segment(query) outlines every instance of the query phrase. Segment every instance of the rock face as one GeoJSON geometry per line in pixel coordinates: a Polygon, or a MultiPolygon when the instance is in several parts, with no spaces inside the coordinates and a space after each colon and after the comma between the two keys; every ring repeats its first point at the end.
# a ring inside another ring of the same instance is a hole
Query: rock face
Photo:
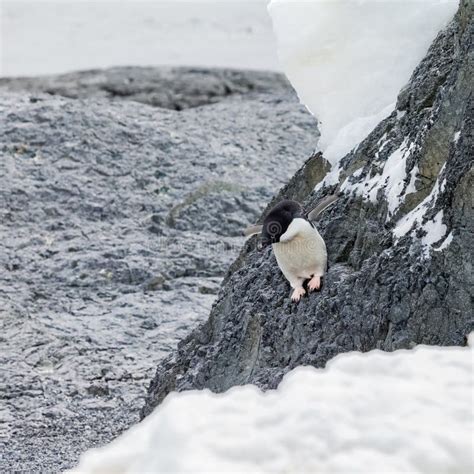
{"type": "Polygon", "coordinates": [[[208,388],[219,393],[234,385],[253,383],[264,389],[274,388],[286,372],[298,365],[322,366],[336,354],[352,350],[367,351],[376,348],[388,351],[420,344],[463,345],[467,334],[472,330],[474,229],[473,208],[473,53],[473,4],[466,0],[447,29],[440,34],[398,98],[396,110],[386,119],[352,152],[343,159],[339,169],[331,172],[332,177],[338,174],[337,185],[331,179],[322,180],[323,156],[313,156],[277,196],[301,200],[309,210],[324,195],[340,190],[340,197],[336,204],[322,216],[318,226],[327,244],[330,266],[322,291],[304,298],[299,304],[290,303],[288,282],[282,277],[270,248],[261,253],[255,249],[256,238],[248,242],[226,277],[208,320],[179,344],[177,351],[158,367],[141,415],[146,416],[171,390],[208,388]]]}
{"type": "Polygon", "coordinates": [[[261,214],[265,204],[291,176],[316,145],[315,121],[297,101],[293,91],[281,75],[243,72],[128,68],[73,74],[50,79],[2,80],[0,90],[0,269],[1,367],[6,380],[0,396],[6,409],[0,412],[3,439],[2,462],[3,471],[56,471],[73,466],[82,450],[106,442],[137,420],[148,383],[158,362],[194,327],[208,315],[220,282],[243,244],[242,228],[261,214]],[[127,88],[110,98],[104,90],[127,88]]]}

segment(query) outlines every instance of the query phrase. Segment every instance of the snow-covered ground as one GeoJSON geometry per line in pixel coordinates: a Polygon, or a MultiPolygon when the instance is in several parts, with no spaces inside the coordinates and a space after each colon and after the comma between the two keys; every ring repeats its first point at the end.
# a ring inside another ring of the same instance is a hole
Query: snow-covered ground
{"type": "Polygon", "coordinates": [[[202,0],[182,1],[178,0],[118,1],[102,0],[90,1],[64,0],[48,1],[1,0],[0,5],[0,76],[10,76],[61,73],[76,70],[122,65],[171,65],[212,66],[272,70],[279,70],[271,21],[266,10],[267,0],[202,0]]]}
{"type": "Polygon", "coordinates": [[[282,0],[272,0],[269,9],[277,39],[279,56],[285,72],[295,88],[302,102],[319,118],[321,135],[319,147],[333,165],[362,140],[384,118],[392,111],[398,93],[424,55],[436,35],[451,19],[459,4],[459,0],[308,0],[304,1],[282,0]]]}
{"type": "Polygon", "coordinates": [[[77,471],[82,473],[183,472],[352,472],[470,473],[474,468],[472,448],[473,418],[473,332],[469,347],[443,347],[419,346],[413,350],[402,350],[391,353],[375,351],[363,354],[355,352],[336,356],[324,370],[305,367],[295,369],[286,376],[277,390],[263,393],[254,386],[236,387],[221,395],[216,395],[207,390],[171,394],[153,414],[106,447],[89,451],[83,456],[77,471]]]}

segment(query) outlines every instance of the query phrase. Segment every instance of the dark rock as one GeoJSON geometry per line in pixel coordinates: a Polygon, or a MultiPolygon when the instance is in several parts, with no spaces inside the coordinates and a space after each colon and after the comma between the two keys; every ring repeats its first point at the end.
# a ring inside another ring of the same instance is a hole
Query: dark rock
{"type": "MultiPolygon", "coordinates": [[[[288,299],[290,288],[278,268],[270,249],[260,253],[255,250],[255,237],[246,244],[227,275],[208,320],[181,342],[176,353],[160,364],[149,389],[142,416],[147,416],[171,391],[208,388],[218,393],[236,385],[252,383],[264,389],[275,388],[284,374],[298,365],[307,364],[320,367],[337,354],[351,350],[366,351],[377,348],[389,351],[421,344],[464,345],[466,334],[472,330],[474,275],[471,264],[474,253],[473,112],[473,3],[463,0],[456,18],[437,38],[399,97],[396,112],[379,124],[361,145],[343,159],[340,182],[363,183],[368,176],[374,176],[390,155],[407,139],[414,144],[406,169],[407,176],[418,167],[417,188],[392,216],[383,192],[379,192],[377,202],[372,203],[351,192],[343,192],[334,206],[323,215],[319,225],[328,247],[330,268],[321,291],[304,298],[297,306],[288,299]],[[437,185],[440,191],[427,205],[425,220],[431,219],[442,210],[442,221],[453,241],[444,248],[440,248],[443,241],[435,242],[432,249],[424,248],[420,240],[427,232],[409,233],[396,242],[392,233],[395,224],[431,194],[437,185]],[[378,155],[382,138],[387,143],[378,155]]],[[[314,156],[295,176],[273,201],[286,197],[302,201],[310,209],[323,195],[333,192],[336,186],[314,186],[322,177],[320,156],[314,156]]]]}
{"type": "Polygon", "coordinates": [[[87,392],[91,395],[100,397],[109,395],[109,390],[106,384],[92,384],[87,388],[87,392]]]}
{"type": "Polygon", "coordinates": [[[149,291],[152,291],[158,289],[163,286],[163,285],[166,281],[166,278],[162,275],[158,275],[151,278],[146,282],[145,289],[149,291]]]}

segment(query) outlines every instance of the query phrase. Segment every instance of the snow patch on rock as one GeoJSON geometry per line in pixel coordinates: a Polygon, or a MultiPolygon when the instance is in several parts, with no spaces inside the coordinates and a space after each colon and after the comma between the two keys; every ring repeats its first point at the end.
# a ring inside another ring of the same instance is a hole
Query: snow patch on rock
{"type": "MultiPolygon", "coordinates": [[[[405,139],[397,150],[390,154],[383,166],[382,173],[370,176],[369,174],[364,180],[353,183],[349,182],[360,175],[361,169],[346,179],[341,186],[341,190],[350,193],[361,196],[365,199],[375,203],[379,192],[382,188],[388,204],[388,211],[387,220],[394,214],[404,200],[406,194],[414,192],[417,170],[416,166],[410,175],[410,181],[403,192],[407,178],[406,167],[407,158],[409,157],[414,146],[414,144],[405,139]]],[[[377,161],[380,152],[387,142],[383,142],[375,156],[377,161]]]]}
{"type": "Polygon", "coordinates": [[[410,173],[410,180],[405,191],[405,196],[409,194],[415,193],[417,190],[415,185],[419,172],[419,166],[415,165],[412,169],[410,173]]]}
{"type": "Polygon", "coordinates": [[[441,251],[448,247],[451,243],[453,238],[453,234],[451,231],[439,247],[433,249],[436,251],[441,251]]]}
{"type": "Polygon", "coordinates": [[[426,231],[426,235],[422,239],[423,245],[431,245],[441,240],[445,236],[446,232],[446,226],[443,222],[443,210],[440,210],[432,219],[428,220],[423,224],[422,228],[426,231]]]}
{"type": "MultiPolygon", "coordinates": [[[[443,223],[443,210],[440,210],[432,219],[426,219],[426,215],[427,211],[433,208],[440,193],[443,192],[446,185],[446,180],[442,177],[445,166],[444,164],[439,173],[438,178],[430,193],[420,204],[398,221],[393,231],[396,242],[404,236],[410,233],[414,236],[417,231],[421,230],[423,234],[421,241],[423,248],[424,257],[428,258],[433,245],[441,241],[446,234],[447,230],[447,226],[443,223]]],[[[452,239],[452,234],[450,234],[436,250],[441,250],[447,247],[450,243],[452,239]]]]}
{"type": "Polygon", "coordinates": [[[421,225],[422,222],[428,209],[435,203],[440,191],[444,187],[444,182],[440,184],[440,179],[439,176],[429,195],[417,206],[398,221],[393,231],[394,236],[398,240],[413,230],[414,227],[421,225]]]}
{"type": "Polygon", "coordinates": [[[321,189],[325,188],[327,186],[331,186],[335,185],[339,183],[339,177],[342,170],[341,163],[336,163],[325,176],[324,179],[319,182],[314,188],[314,192],[318,192],[321,189]]]}
{"type": "Polygon", "coordinates": [[[473,377],[473,347],[445,347],[419,346],[413,350],[401,350],[391,353],[375,350],[364,354],[356,352],[339,355],[328,363],[325,369],[306,367],[296,368],[285,377],[277,390],[264,393],[254,386],[236,387],[219,396],[207,390],[172,393],[150,416],[105,447],[88,451],[82,458],[76,472],[84,473],[183,472],[367,472],[368,466],[372,472],[404,472],[433,473],[470,472],[474,469],[471,444],[473,428],[472,399],[473,377]]]}
{"type": "MultiPolygon", "coordinates": [[[[423,245],[425,258],[429,256],[429,250],[434,244],[438,242],[446,235],[447,227],[443,222],[443,210],[440,210],[433,218],[427,221],[423,224],[422,228],[425,233],[421,240],[423,245]]],[[[448,241],[447,245],[450,243],[448,241]]]]}

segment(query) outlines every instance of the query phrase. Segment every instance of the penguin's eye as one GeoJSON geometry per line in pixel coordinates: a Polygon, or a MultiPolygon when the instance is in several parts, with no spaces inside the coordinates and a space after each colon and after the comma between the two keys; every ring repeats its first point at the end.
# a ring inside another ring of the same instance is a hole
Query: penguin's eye
{"type": "Polygon", "coordinates": [[[282,233],[282,225],[277,221],[272,221],[267,224],[266,229],[267,234],[268,234],[273,242],[277,241],[282,233]]]}

